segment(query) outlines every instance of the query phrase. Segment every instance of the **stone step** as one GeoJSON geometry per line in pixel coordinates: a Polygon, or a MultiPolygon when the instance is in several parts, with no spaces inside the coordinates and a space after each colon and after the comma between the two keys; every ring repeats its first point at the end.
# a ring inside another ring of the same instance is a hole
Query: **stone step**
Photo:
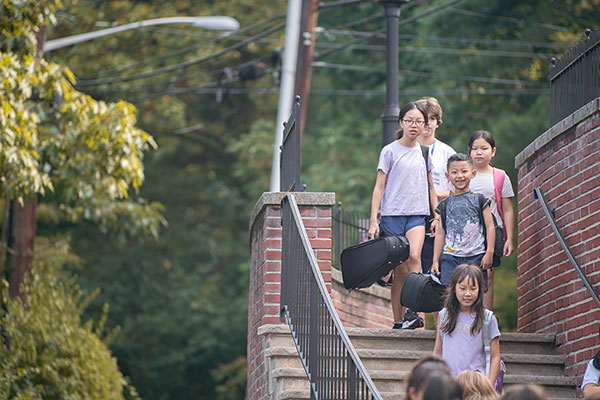
{"type": "MultiPolygon", "coordinates": [[[[403,330],[381,329],[347,328],[347,332],[353,344],[356,349],[407,350],[432,352],[435,339],[435,332],[427,330],[403,330]]],[[[555,338],[553,334],[538,334],[504,333],[500,337],[501,354],[540,354],[553,355],[555,338]]],[[[259,335],[268,335],[270,346],[294,346],[287,325],[279,324],[275,325],[265,325],[259,329],[259,335]]]]}
{"type": "MultiPolygon", "coordinates": [[[[310,400],[310,393],[308,390],[304,391],[300,390],[294,391],[287,391],[281,394],[276,400],[310,400]]],[[[393,393],[379,392],[384,400],[405,400],[404,393],[393,393]]],[[[547,400],[571,400],[574,398],[572,396],[568,397],[553,397],[549,396],[547,400]]]]}
{"type": "MultiPolygon", "coordinates": [[[[507,375],[523,375],[562,376],[564,367],[565,357],[560,355],[516,354],[503,354],[502,358],[507,368],[507,375]]],[[[367,370],[381,370],[410,371],[416,361],[422,357],[432,353],[425,351],[399,350],[356,350],[367,370]]],[[[265,355],[271,358],[274,366],[285,368],[301,368],[302,366],[295,347],[273,347],[266,350],[265,355]]]]}
{"type": "MultiPolygon", "coordinates": [[[[403,400],[406,379],[416,360],[433,351],[434,331],[408,331],[385,329],[348,328],[347,332],[371,378],[386,400],[403,400]]],[[[501,353],[507,368],[505,379],[505,388],[515,384],[526,383],[537,383],[544,387],[549,398],[556,399],[574,398],[577,381],[575,377],[563,377],[565,357],[553,354],[554,335],[504,333],[501,337],[501,353]]],[[[282,399],[309,398],[309,385],[287,325],[267,325],[259,328],[259,334],[265,338],[265,353],[270,372],[270,378],[274,382],[275,392],[282,399]]]]}
{"type": "MultiPolygon", "coordinates": [[[[552,376],[526,375],[505,375],[504,388],[506,389],[512,385],[530,383],[534,383],[543,386],[549,398],[573,398],[575,393],[576,377],[552,376]]],[[[376,370],[374,371],[369,371],[372,380],[377,388],[385,399],[403,398],[405,391],[405,381],[410,373],[407,371],[390,371],[376,370]]],[[[284,393],[290,391],[295,391],[308,392],[310,387],[304,369],[300,368],[277,368],[273,371],[272,376],[275,380],[278,391],[276,393],[284,393]]]]}

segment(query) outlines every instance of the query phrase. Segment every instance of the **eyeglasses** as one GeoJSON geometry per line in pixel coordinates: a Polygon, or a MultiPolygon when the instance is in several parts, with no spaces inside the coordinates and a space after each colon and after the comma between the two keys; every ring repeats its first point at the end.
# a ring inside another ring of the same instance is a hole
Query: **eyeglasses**
{"type": "Polygon", "coordinates": [[[416,120],[406,119],[402,119],[402,122],[409,126],[414,124],[415,126],[420,127],[424,125],[425,121],[423,120],[416,120]]]}

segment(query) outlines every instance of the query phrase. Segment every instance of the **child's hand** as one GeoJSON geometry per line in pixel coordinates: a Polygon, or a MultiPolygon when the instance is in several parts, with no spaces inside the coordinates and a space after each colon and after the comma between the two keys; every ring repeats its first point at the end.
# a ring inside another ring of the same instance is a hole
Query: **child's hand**
{"type": "Polygon", "coordinates": [[[481,264],[482,269],[485,270],[489,269],[492,267],[493,259],[493,253],[489,252],[491,253],[486,252],[482,259],[481,264]]]}
{"type": "Polygon", "coordinates": [[[438,276],[440,275],[439,266],[439,262],[433,262],[431,268],[430,272],[435,275],[438,276]]]}
{"type": "Polygon", "coordinates": [[[376,223],[372,223],[371,221],[368,233],[368,239],[373,239],[377,237],[379,233],[379,225],[376,223]]]}
{"type": "Polygon", "coordinates": [[[431,223],[430,228],[430,237],[435,237],[435,235],[438,229],[439,221],[438,219],[434,219],[431,223]]]}
{"type": "Polygon", "coordinates": [[[503,256],[507,257],[511,255],[512,254],[514,250],[514,246],[512,242],[512,241],[507,240],[504,245],[503,256]]]}

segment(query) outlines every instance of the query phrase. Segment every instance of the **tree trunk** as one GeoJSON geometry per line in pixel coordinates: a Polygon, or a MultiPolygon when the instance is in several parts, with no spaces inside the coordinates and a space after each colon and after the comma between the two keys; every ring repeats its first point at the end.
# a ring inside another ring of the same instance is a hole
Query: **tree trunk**
{"type": "Polygon", "coordinates": [[[35,197],[28,203],[22,206],[14,199],[10,216],[10,232],[8,249],[7,254],[7,263],[9,271],[9,292],[11,297],[18,296],[22,298],[21,285],[27,275],[31,272],[34,249],[34,242],[36,230],[36,211],[37,201],[35,197]]]}

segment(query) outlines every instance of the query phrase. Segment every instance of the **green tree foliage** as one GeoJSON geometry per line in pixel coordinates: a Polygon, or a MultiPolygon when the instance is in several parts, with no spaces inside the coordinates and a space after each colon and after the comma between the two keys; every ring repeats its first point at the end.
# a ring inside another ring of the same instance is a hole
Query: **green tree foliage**
{"type": "MultiPolygon", "coordinates": [[[[23,285],[23,291],[27,296],[24,304],[20,298],[9,298],[7,282],[3,280],[1,293],[2,307],[0,318],[3,339],[0,345],[0,399],[114,399],[137,398],[135,389],[129,386],[119,369],[115,359],[107,349],[107,343],[116,332],[111,333],[103,339],[101,336],[106,315],[97,323],[90,321],[83,323],[80,316],[95,294],[85,296],[74,279],[61,273],[60,265],[70,258],[68,245],[54,247],[47,239],[38,244],[47,249],[44,255],[37,258],[34,271],[23,285]]],[[[103,312],[109,311],[106,304],[103,312]]]]}
{"type": "MultiPolygon", "coordinates": [[[[248,218],[259,195],[268,188],[275,128],[277,89],[269,74],[257,80],[231,83],[233,91],[217,104],[214,91],[225,66],[236,70],[249,61],[264,61],[269,68],[272,50],[283,45],[283,30],[206,61],[191,63],[234,45],[284,21],[273,17],[286,12],[286,1],[219,1],[195,2],[157,0],[143,1],[87,1],[68,5],[56,15],[58,23],[47,35],[56,38],[98,29],[111,23],[122,24],[151,18],[180,15],[231,15],[249,30],[224,37],[191,27],[170,26],[133,30],[53,52],[46,57],[73,70],[79,89],[101,101],[129,100],[137,106],[139,126],[151,134],[161,146],[145,160],[147,181],[139,193],[149,200],[163,203],[170,225],[162,231],[160,241],[151,244],[132,238],[123,241],[109,234],[98,235],[96,227],[88,223],[74,227],[62,221],[58,228],[72,232],[74,250],[87,260],[76,268],[81,286],[90,292],[98,286],[103,290],[88,310],[88,315],[100,316],[103,301],[112,304],[107,326],[122,325],[122,332],[111,345],[123,369],[147,399],[239,398],[245,348],[249,257],[248,218]],[[139,80],[130,77],[182,63],[191,65],[139,80]],[[89,84],[92,79],[107,79],[104,84],[89,84]]],[[[466,151],[466,139],[477,129],[489,129],[496,137],[498,152],[493,164],[508,171],[516,190],[515,155],[548,127],[548,55],[560,55],[598,21],[598,0],[540,1],[464,0],[457,5],[400,27],[400,104],[427,95],[437,96],[444,109],[444,122],[437,135],[459,151],[466,151]]],[[[312,191],[333,191],[346,208],[368,212],[381,138],[380,115],[384,105],[384,95],[371,92],[385,90],[385,39],[381,36],[324,56],[332,47],[385,27],[383,14],[382,4],[371,0],[320,10],[316,52],[328,66],[314,66],[311,98],[302,101],[308,112],[304,137],[302,182],[312,191]],[[334,64],[359,67],[364,70],[344,70],[334,64]]],[[[503,330],[516,329],[516,262],[514,257],[504,261],[496,276],[496,303],[503,330]]],[[[412,1],[403,8],[401,20],[417,15],[445,1],[412,1]]],[[[54,232],[56,224],[40,225],[41,231],[54,232]]]]}

